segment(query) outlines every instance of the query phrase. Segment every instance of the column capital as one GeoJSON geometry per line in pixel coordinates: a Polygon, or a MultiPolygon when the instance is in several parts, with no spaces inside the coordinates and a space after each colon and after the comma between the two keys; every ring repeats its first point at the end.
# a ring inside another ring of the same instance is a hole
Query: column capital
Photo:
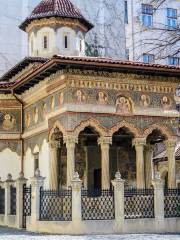
{"type": "Polygon", "coordinates": [[[66,143],[66,146],[72,146],[76,144],[77,142],[78,144],[78,137],[77,137],[70,135],[68,137],[67,135],[64,139],[64,143],[66,143]]]}
{"type": "Polygon", "coordinates": [[[50,147],[53,149],[57,149],[61,147],[61,143],[59,141],[55,140],[51,140],[50,143],[50,147]]]}
{"type": "Polygon", "coordinates": [[[165,140],[165,144],[167,148],[175,148],[175,147],[177,143],[177,139],[170,139],[166,141],[165,140]]]}
{"type": "Polygon", "coordinates": [[[144,138],[134,138],[132,142],[132,145],[136,147],[137,146],[142,146],[146,145],[146,139],[144,138]]]}
{"type": "Polygon", "coordinates": [[[100,137],[98,140],[98,144],[102,146],[100,147],[110,145],[112,144],[112,137],[100,137]]]}

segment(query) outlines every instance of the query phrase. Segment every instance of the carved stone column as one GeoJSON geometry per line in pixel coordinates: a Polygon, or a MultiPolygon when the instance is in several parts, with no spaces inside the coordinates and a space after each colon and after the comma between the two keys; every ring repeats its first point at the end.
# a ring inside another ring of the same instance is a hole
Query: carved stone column
{"type": "Polygon", "coordinates": [[[50,160],[50,189],[57,190],[58,188],[58,148],[60,148],[60,142],[54,140],[50,142],[50,155],[51,153],[50,160]]]}
{"type": "Polygon", "coordinates": [[[176,169],[175,152],[176,140],[172,139],[174,140],[170,140],[166,141],[165,145],[166,145],[167,154],[168,160],[168,187],[171,188],[175,188],[176,186],[176,169]]]}
{"type": "Polygon", "coordinates": [[[102,189],[109,189],[110,187],[110,175],[109,170],[110,172],[109,165],[109,152],[110,144],[112,144],[112,138],[110,137],[102,137],[98,139],[98,143],[101,147],[101,160],[102,172],[101,179],[102,185],[102,189]]]}
{"type": "Polygon", "coordinates": [[[75,146],[77,142],[78,144],[78,139],[76,137],[72,136],[67,136],[65,139],[66,146],[67,150],[67,187],[71,186],[71,182],[73,179],[74,174],[75,170],[75,146]]]}
{"type": "Polygon", "coordinates": [[[136,174],[137,188],[139,188],[141,189],[145,187],[145,183],[144,170],[144,147],[146,144],[146,140],[143,138],[135,138],[133,141],[133,145],[135,146],[136,154],[136,174]]]}
{"type": "Polygon", "coordinates": [[[152,181],[153,177],[153,154],[154,146],[149,144],[145,146],[145,155],[144,153],[145,159],[145,184],[146,188],[150,188],[151,186],[152,181]]]}

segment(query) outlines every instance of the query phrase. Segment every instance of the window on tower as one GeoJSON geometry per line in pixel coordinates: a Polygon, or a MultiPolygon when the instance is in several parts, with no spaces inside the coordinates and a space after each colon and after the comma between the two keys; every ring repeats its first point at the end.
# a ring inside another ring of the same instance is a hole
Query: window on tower
{"type": "Polygon", "coordinates": [[[68,36],[66,34],[64,37],[64,48],[67,49],[68,49],[68,36]]]}
{"type": "Polygon", "coordinates": [[[43,49],[48,49],[48,37],[49,36],[45,35],[43,37],[43,49]]]}

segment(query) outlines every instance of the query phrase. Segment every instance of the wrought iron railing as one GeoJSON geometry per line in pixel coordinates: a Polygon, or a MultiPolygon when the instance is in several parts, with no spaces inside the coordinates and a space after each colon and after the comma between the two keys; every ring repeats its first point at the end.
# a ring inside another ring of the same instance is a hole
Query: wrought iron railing
{"type": "Polygon", "coordinates": [[[0,187],[0,214],[5,214],[5,189],[4,189],[0,187]]]}
{"type": "Polygon", "coordinates": [[[41,188],[40,191],[40,213],[39,213],[41,222],[42,221],[71,221],[72,219],[72,191],[71,189],[67,190],[57,190],[59,191],[51,190],[43,190],[43,188],[41,188]]]}
{"type": "Polygon", "coordinates": [[[82,219],[85,220],[110,220],[115,218],[114,199],[114,191],[112,190],[91,190],[93,191],[87,190],[82,190],[81,194],[82,214],[82,219]]]}
{"type": "Polygon", "coordinates": [[[27,187],[26,184],[23,187],[23,207],[22,205],[23,209],[23,228],[26,228],[26,218],[27,216],[31,216],[31,186],[27,187]]]}
{"type": "Polygon", "coordinates": [[[16,215],[16,187],[12,186],[10,188],[10,214],[12,215],[16,215]]]}
{"type": "Polygon", "coordinates": [[[124,203],[124,207],[125,219],[129,219],[146,218],[154,218],[154,190],[152,189],[137,189],[133,188],[135,189],[125,189],[124,198],[125,202],[124,203]]]}
{"type": "Polygon", "coordinates": [[[180,217],[180,189],[165,189],[164,192],[164,208],[165,218],[178,217],[180,217]]]}

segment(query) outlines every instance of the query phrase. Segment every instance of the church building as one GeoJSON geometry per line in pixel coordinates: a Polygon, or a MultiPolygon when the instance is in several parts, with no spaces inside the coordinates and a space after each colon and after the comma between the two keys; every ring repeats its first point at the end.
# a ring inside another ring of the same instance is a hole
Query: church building
{"type": "Polygon", "coordinates": [[[0,174],[1,180],[5,180],[8,173],[12,174],[14,180],[22,171],[27,179],[33,176],[38,168],[45,179],[46,187],[52,189],[64,189],[71,185],[74,172],[78,172],[84,187],[88,189],[109,189],[116,172],[120,171],[127,187],[149,188],[156,172],[160,172],[170,189],[177,186],[180,173],[180,158],[175,159],[175,152],[177,141],[178,113],[174,98],[180,75],[180,67],[124,61],[116,59],[85,56],[85,35],[94,27],[69,0],[42,0],[39,4],[20,26],[20,29],[28,34],[29,56],[24,59],[3,75],[0,81],[0,174]],[[166,152],[166,158],[153,157],[159,143],[166,152]]]}

